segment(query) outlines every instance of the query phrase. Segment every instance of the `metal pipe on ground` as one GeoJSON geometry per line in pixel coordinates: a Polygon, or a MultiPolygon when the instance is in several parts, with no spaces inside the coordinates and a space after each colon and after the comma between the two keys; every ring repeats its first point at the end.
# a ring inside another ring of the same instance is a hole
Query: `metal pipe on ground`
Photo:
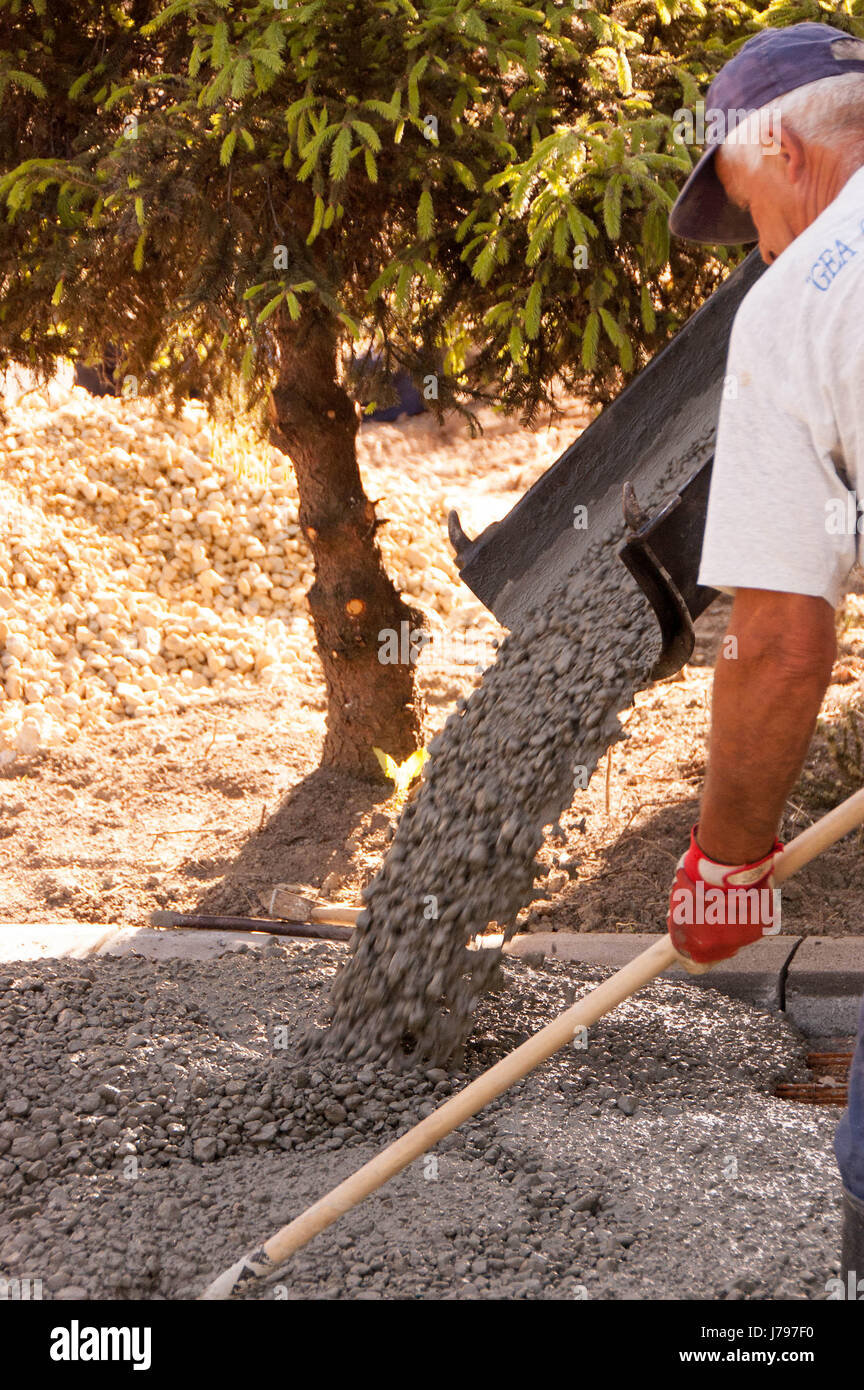
{"type": "Polygon", "coordinates": [[[264,933],[278,936],[337,941],[349,941],[353,934],[353,926],[319,922],[296,922],[285,919],[259,918],[226,915],[188,914],[159,910],[150,914],[149,925],[164,928],[227,930],[264,933]]]}

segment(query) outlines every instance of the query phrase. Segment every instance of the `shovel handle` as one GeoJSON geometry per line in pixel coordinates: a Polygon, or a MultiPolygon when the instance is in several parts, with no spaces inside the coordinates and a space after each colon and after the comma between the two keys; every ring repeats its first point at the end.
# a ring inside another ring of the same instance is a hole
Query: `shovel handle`
{"type": "Polygon", "coordinates": [[[838,806],[803,831],[787,845],[777,858],[774,871],[775,884],[780,884],[821,853],[852,830],[864,823],[864,788],[850,796],[838,806]]]}

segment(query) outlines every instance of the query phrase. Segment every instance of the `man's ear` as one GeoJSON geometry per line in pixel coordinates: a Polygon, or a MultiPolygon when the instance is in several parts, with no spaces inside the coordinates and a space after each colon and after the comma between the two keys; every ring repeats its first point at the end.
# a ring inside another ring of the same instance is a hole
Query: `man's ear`
{"type": "Polygon", "coordinates": [[[779,112],[771,116],[766,134],[768,138],[763,138],[763,153],[778,155],[784,164],[786,173],[791,183],[797,183],[804,173],[805,165],[805,149],[803,141],[788,121],[783,121],[779,112]]]}

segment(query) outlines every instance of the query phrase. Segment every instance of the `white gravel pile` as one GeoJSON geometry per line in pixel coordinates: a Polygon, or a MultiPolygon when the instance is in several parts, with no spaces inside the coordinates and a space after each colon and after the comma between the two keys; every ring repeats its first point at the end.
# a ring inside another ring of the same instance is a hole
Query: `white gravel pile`
{"type": "MultiPolygon", "coordinates": [[[[289,458],[272,448],[253,449],[240,437],[215,436],[201,405],[189,402],[180,418],[162,417],[150,403],[135,399],[94,398],[81,389],[56,382],[7,402],[7,425],[0,435],[0,693],[0,761],[73,740],[84,728],[104,728],[130,717],[154,716],[252,687],[300,681],[320,699],[320,679],[305,596],[313,577],[311,555],[298,526],[296,486],[289,458]]],[[[425,676],[448,665],[470,669],[491,659],[497,624],[459,582],[446,537],[446,512],[491,457],[492,442],[468,446],[462,425],[443,431],[428,416],[404,426],[364,426],[358,443],[365,484],[388,520],[380,534],[385,561],[400,590],[426,613],[434,641],[420,659],[425,676]]],[[[503,482],[519,489],[555,457],[563,442],[560,430],[533,437],[527,468],[503,482]]],[[[506,425],[505,463],[521,457],[527,432],[506,425]]],[[[489,513],[490,499],[480,497],[479,511],[489,513]]],[[[497,515],[508,509],[499,494],[497,515]]]]}

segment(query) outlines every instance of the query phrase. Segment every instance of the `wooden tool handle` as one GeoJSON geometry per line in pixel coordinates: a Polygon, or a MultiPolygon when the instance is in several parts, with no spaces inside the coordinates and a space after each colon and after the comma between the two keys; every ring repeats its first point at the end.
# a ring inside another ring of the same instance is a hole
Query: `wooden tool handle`
{"type": "Polygon", "coordinates": [[[313,907],[309,915],[310,921],[342,925],[352,928],[355,924],[356,920],[363,908],[355,906],[332,904],[324,904],[326,905],[313,907]]]}
{"type": "MultiPolygon", "coordinates": [[[[680,959],[666,933],[641,954],[502,1059],[381,1152],[255,1250],[216,1278],[199,1298],[207,1301],[225,1299],[262,1277],[271,1273],[297,1250],[497,1096],[574,1038],[577,1029],[588,1027],[680,959]]],[[[864,791],[860,791],[794,839],[778,859],[775,879],[781,882],[864,820],[864,791]]]]}
{"type": "Polygon", "coordinates": [[[775,882],[778,886],[802,867],[852,830],[864,823],[864,790],[859,790],[794,838],[777,858],[774,873],[775,882]]]}

